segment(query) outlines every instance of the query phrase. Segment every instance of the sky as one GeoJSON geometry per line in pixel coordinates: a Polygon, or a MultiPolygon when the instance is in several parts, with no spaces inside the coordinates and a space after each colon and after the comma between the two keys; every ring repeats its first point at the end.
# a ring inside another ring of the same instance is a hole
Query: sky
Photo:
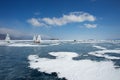
{"type": "Polygon", "coordinates": [[[45,37],[57,38],[65,40],[72,40],[77,39],[75,40],[94,39],[120,39],[120,8],[120,0],[0,0],[0,34],[4,34],[9,33],[10,35],[19,36],[29,35],[40,34],[45,37]]]}

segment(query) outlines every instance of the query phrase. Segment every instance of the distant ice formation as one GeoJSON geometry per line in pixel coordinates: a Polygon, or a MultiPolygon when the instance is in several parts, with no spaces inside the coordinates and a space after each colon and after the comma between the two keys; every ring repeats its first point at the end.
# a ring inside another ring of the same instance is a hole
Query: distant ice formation
{"type": "Polygon", "coordinates": [[[36,41],[37,36],[35,34],[33,37],[33,41],[36,41]]]}
{"type": "Polygon", "coordinates": [[[33,40],[35,43],[40,43],[41,41],[41,36],[39,35],[34,35],[33,40]]]}
{"type": "MultiPolygon", "coordinates": [[[[56,59],[40,58],[40,57],[36,55],[32,55],[28,56],[29,61],[30,65],[29,67],[34,69],[38,69],[38,71],[49,73],[56,72],[60,78],[63,77],[64,77],[69,80],[120,80],[120,69],[115,69],[113,63],[110,61],[105,61],[97,62],[89,60],[74,60],[71,58],[79,56],[78,55],[77,53],[71,52],[50,52],[49,55],[57,57],[56,58],[56,59]]],[[[114,50],[113,52],[115,52],[114,50]]]]}
{"type": "Polygon", "coordinates": [[[9,34],[7,34],[5,40],[5,41],[9,43],[10,42],[10,38],[9,34]]]}

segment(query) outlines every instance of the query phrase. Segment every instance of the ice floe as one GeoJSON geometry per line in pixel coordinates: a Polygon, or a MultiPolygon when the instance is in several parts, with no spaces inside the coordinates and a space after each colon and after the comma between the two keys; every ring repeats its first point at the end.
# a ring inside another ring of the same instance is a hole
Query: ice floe
{"type": "Polygon", "coordinates": [[[118,57],[107,55],[105,54],[107,53],[120,54],[120,50],[99,50],[101,51],[96,51],[90,52],[87,54],[93,55],[99,57],[103,57],[109,59],[120,59],[120,57],[118,57]]]}
{"type": "MultiPolygon", "coordinates": [[[[64,77],[69,80],[120,80],[120,69],[116,69],[115,70],[114,65],[112,61],[103,61],[99,62],[88,60],[74,60],[71,58],[79,56],[77,53],[71,52],[50,52],[49,55],[54,56],[57,58],[55,59],[42,58],[36,55],[30,55],[28,56],[29,62],[29,67],[34,69],[38,69],[38,71],[49,73],[56,72],[60,78],[63,77],[64,77]]],[[[120,52],[118,51],[111,51],[114,52],[120,52]]],[[[103,52],[107,52],[109,51],[105,51],[103,52]]],[[[101,53],[103,53],[102,51],[101,53]]]]}
{"type": "Polygon", "coordinates": [[[104,47],[95,45],[92,47],[94,47],[98,49],[107,49],[104,47]]]}

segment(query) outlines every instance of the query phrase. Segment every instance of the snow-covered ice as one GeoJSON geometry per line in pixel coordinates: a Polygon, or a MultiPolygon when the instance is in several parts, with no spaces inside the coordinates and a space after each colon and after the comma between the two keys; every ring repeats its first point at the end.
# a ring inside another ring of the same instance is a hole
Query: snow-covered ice
{"type": "MultiPolygon", "coordinates": [[[[38,69],[38,71],[49,73],[56,72],[60,78],[63,77],[64,77],[69,80],[120,80],[120,69],[116,69],[115,70],[114,65],[112,61],[103,61],[99,62],[88,60],[74,60],[71,58],[79,56],[77,53],[71,52],[50,52],[49,55],[54,56],[57,58],[55,59],[42,58],[36,55],[29,55],[28,57],[30,66],[29,67],[34,69],[38,69]]],[[[120,52],[118,51],[111,51],[114,52],[120,52]]],[[[103,52],[107,52],[109,51],[105,51],[103,52]]],[[[101,53],[103,53],[102,51],[101,53]]]]}

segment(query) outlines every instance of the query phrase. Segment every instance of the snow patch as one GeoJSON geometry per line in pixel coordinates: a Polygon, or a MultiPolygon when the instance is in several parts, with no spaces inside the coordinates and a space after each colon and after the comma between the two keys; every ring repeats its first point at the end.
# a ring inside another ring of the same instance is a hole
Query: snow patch
{"type": "Polygon", "coordinates": [[[34,69],[38,69],[38,71],[40,71],[48,73],[57,72],[59,77],[61,78],[62,77],[66,77],[66,79],[71,80],[120,80],[120,69],[115,69],[113,63],[110,61],[105,61],[97,62],[89,60],[74,60],[71,58],[79,56],[77,53],[71,52],[53,52],[49,53],[49,54],[56,57],[56,59],[40,58],[39,56],[35,55],[29,55],[28,57],[30,66],[29,67],[34,69]]]}

